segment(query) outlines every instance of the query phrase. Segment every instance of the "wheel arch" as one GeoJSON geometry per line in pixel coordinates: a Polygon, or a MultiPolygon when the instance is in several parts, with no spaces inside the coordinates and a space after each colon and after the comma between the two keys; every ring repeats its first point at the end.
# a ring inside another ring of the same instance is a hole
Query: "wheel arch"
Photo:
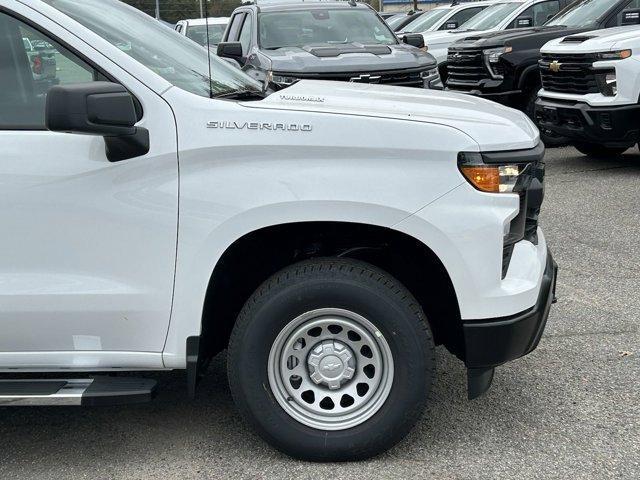
{"type": "Polygon", "coordinates": [[[426,244],[408,234],[386,226],[349,221],[310,221],[282,223],[263,227],[247,232],[228,245],[212,269],[202,307],[200,338],[200,353],[205,358],[209,358],[226,347],[232,329],[239,312],[246,301],[262,282],[286,266],[311,258],[332,256],[354,258],[366,261],[386,271],[395,277],[409,289],[423,307],[428,318],[437,343],[444,344],[454,353],[462,355],[463,342],[458,301],[452,280],[440,257],[426,244]]]}

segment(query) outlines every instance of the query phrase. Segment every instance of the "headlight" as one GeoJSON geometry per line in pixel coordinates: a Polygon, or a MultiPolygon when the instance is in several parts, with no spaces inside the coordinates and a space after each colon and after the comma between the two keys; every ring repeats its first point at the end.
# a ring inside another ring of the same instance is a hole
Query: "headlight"
{"type": "Polygon", "coordinates": [[[434,67],[434,69],[427,70],[420,72],[420,77],[424,80],[429,80],[439,75],[438,69],[434,67]]]}
{"type": "Polygon", "coordinates": [[[481,191],[491,193],[517,193],[524,188],[523,182],[528,175],[524,175],[531,166],[528,164],[484,164],[481,153],[467,153],[465,152],[458,155],[458,166],[461,172],[468,182],[475,188],[481,191]]]}
{"type": "Polygon", "coordinates": [[[300,79],[296,77],[278,74],[273,72],[269,72],[266,79],[267,83],[271,83],[275,84],[279,86],[288,86],[293,84],[300,80],[300,79]]]}
{"type": "Polygon", "coordinates": [[[503,75],[501,69],[497,68],[500,61],[500,59],[503,54],[512,52],[513,48],[509,46],[508,47],[504,47],[488,49],[483,51],[486,66],[494,79],[502,79],[503,75]]]}
{"type": "Polygon", "coordinates": [[[617,95],[617,79],[615,71],[608,71],[596,74],[596,80],[599,88],[602,94],[606,96],[612,97],[617,95]]]}
{"type": "Polygon", "coordinates": [[[632,50],[628,49],[626,50],[615,51],[607,52],[602,52],[596,53],[596,57],[598,61],[615,60],[625,59],[632,56],[632,50]]]}

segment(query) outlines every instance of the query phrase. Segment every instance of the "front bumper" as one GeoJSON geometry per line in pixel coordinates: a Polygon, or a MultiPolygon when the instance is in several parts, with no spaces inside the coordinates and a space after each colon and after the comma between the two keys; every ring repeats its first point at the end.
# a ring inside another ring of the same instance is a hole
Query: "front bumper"
{"type": "Polygon", "coordinates": [[[630,146],[640,141],[640,105],[634,105],[610,107],[592,107],[585,103],[579,103],[569,104],[565,102],[539,98],[536,103],[536,121],[540,127],[576,141],[601,144],[608,146],[630,146]]]}
{"type": "Polygon", "coordinates": [[[547,261],[538,298],[535,305],[531,308],[523,312],[509,317],[463,322],[463,328],[465,347],[465,363],[469,371],[469,397],[474,398],[480,395],[489,388],[493,375],[493,369],[497,366],[526,355],[536,348],[544,330],[551,306],[554,302],[558,267],[549,250],[547,256],[547,261]]]}

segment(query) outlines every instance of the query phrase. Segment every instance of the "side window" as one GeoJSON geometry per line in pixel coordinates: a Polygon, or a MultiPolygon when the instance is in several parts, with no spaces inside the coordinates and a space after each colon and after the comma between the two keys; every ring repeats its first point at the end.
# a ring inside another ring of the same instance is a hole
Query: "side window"
{"type": "Polygon", "coordinates": [[[533,22],[533,26],[540,26],[547,22],[549,18],[557,14],[560,9],[560,4],[559,0],[549,0],[549,1],[538,3],[528,8],[517,17],[509,26],[509,28],[518,28],[518,20],[526,18],[530,18],[533,22]]]}
{"type": "Polygon", "coordinates": [[[46,96],[52,86],[103,80],[98,72],[61,45],[24,23],[4,13],[0,13],[0,130],[15,129],[30,129],[39,130],[45,128],[44,115],[46,96]]]}
{"type": "Polygon", "coordinates": [[[240,33],[239,38],[239,42],[241,43],[243,52],[243,56],[247,56],[250,48],[251,43],[252,23],[252,18],[250,14],[247,14],[240,33]]]}
{"type": "Polygon", "coordinates": [[[621,26],[622,24],[623,11],[625,10],[634,9],[640,9],[640,0],[631,0],[627,5],[623,7],[622,11],[619,12],[616,17],[616,21],[615,26],[621,26]]]}
{"type": "Polygon", "coordinates": [[[471,8],[467,8],[460,11],[455,14],[442,25],[438,30],[448,30],[450,29],[446,26],[454,22],[459,26],[460,26],[483,10],[486,7],[475,7],[471,8]]]}
{"type": "Polygon", "coordinates": [[[229,27],[228,34],[226,40],[230,42],[238,41],[238,35],[245,15],[244,11],[235,15],[232,20],[229,27]]]}

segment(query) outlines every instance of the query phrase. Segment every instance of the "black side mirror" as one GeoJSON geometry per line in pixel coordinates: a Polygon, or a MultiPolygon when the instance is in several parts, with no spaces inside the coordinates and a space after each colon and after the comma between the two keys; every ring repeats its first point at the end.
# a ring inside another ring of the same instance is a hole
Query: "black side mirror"
{"type": "Polygon", "coordinates": [[[418,48],[422,48],[425,46],[424,37],[420,34],[406,34],[402,39],[404,43],[418,48]]]}
{"type": "Polygon", "coordinates": [[[458,22],[454,21],[452,22],[447,22],[444,29],[447,30],[453,30],[458,28],[459,26],[458,22]]]}
{"type": "Polygon", "coordinates": [[[635,25],[640,24],[640,9],[627,9],[622,12],[622,19],[621,26],[631,25],[635,25]]]}
{"type": "Polygon", "coordinates": [[[113,162],[124,160],[144,155],[149,152],[149,132],[145,129],[134,125],[139,121],[133,97],[122,85],[108,82],[90,82],[64,86],[55,86],[50,89],[47,95],[45,115],[45,125],[50,131],[57,132],[103,136],[105,140],[107,158],[113,162]]]}
{"type": "Polygon", "coordinates": [[[525,28],[532,27],[533,25],[533,18],[531,17],[520,17],[516,19],[516,24],[515,28],[525,28]]]}
{"type": "Polygon", "coordinates": [[[242,46],[240,42],[223,42],[217,45],[217,55],[220,57],[233,59],[239,61],[243,56],[243,50],[242,46]]]}

